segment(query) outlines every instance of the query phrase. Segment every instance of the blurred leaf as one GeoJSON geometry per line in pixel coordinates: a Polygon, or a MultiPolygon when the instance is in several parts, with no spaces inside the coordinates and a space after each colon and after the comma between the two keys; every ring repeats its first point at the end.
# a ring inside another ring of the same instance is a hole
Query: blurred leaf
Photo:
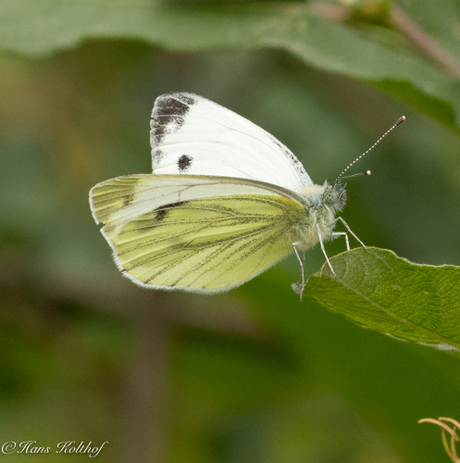
{"type": "MultiPolygon", "coordinates": [[[[29,55],[39,55],[78,45],[80,41],[90,38],[138,38],[168,49],[192,52],[228,48],[259,49],[269,47],[288,50],[306,63],[327,71],[372,83],[409,103],[450,127],[458,129],[460,109],[460,83],[455,75],[458,44],[453,26],[446,34],[446,28],[437,27],[439,15],[420,15],[425,28],[436,36],[432,37],[419,29],[413,19],[398,9],[389,14],[389,28],[394,27],[416,45],[415,49],[401,46],[396,33],[393,47],[372,39],[373,34],[364,35],[350,27],[346,27],[337,20],[347,20],[348,11],[339,7],[339,18],[331,19],[327,4],[293,4],[287,5],[266,3],[197,7],[169,7],[163,3],[148,0],[107,2],[99,0],[83,4],[74,0],[51,0],[39,2],[32,0],[19,0],[15,2],[0,0],[2,15],[0,31],[0,47],[6,50],[29,55]],[[438,70],[438,61],[454,75],[438,70]],[[429,55],[432,63],[422,59],[419,54],[429,55]],[[437,22],[429,28],[427,24],[434,18],[437,22]],[[449,53],[444,49],[444,45],[449,48],[449,53]]],[[[403,2],[405,8],[419,18],[421,8],[410,2],[403,2]]],[[[444,16],[452,21],[452,8],[443,8],[441,22],[444,16]]]]}
{"type": "Polygon", "coordinates": [[[358,248],[330,259],[338,278],[331,278],[331,272],[326,263],[322,270],[311,277],[307,284],[305,293],[331,311],[341,313],[360,324],[400,339],[429,344],[444,350],[460,350],[460,314],[458,310],[460,299],[460,268],[452,266],[432,266],[415,264],[397,256],[391,251],[375,248],[358,248]]]}

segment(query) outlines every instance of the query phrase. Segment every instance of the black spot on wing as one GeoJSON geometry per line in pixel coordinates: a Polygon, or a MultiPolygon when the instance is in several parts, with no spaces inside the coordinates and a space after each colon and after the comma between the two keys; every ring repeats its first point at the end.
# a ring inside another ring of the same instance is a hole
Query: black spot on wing
{"type": "Polygon", "coordinates": [[[190,168],[193,158],[185,154],[179,157],[177,164],[180,172],[185,172],[190,168]]]}
{"type": "Polygon", "coordinates": [[[155,220],[160,221],[164,220],[172,208],[173,209],[174,207],[178,207],[186,203],[186,201],[179,201],[179,202],[167,204],[159,207],[155,210],[156,214],[155,216],[155,220]]]}
{"type": "Polygon", "coordinates": [[[168,133],[173,133],[180,129],[185,120],[185,117],[189,111],[191,106],[197,102],[192,95],[181,93],[177,93],[175,94],[168,94],[158,97],[155,103],[151,120],[151,146],[153,147],[158,145],[168,133]]]}

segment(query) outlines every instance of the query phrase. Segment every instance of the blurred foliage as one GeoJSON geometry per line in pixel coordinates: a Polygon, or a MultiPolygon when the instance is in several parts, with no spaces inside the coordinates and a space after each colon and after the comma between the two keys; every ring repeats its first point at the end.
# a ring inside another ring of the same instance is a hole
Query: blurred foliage
{"type": "MultiPolygon", "coordinates": [[[[388,248],[415,262],[437,265],[460,263],[460,165],[458,132],[459,94],[459,6],[454,0],[325,3],[245,2],[112,1],[0,0],[0,62],[0,447],[4,442],[32,440],[54,449],[60,441],[110,442],[97,458],[102,461],[226,462],[354,462],[399,463],[448,461],[436,431],[416,424],[426,416],[459,416],[460,367],[457,360],[441,352],[365,330],[308,300],[301,303],[289,286],[300,277],[297,261],[292,257],[242,287],[224,295],[206,297],[142,290],[122,277],[111,260],[110,251],[90,215],[87,192],[96,183],[114,176],[151,171],[147,124],[154,99],[163,92],[191,91],[221,103],[268,130],[294,151],[316,183],[335,178],[348,163],[365,150],[403,113],[408,120],[361,163],[361,170],[372,169],[373,177],[348,180],[349,199],[343,218],[366,244],[388,248]]],[[[66,461],[76,456],[58,454],[28,455],[12,453],[10,461],[66,461]]],[[[324,259],[319,248],[308,252],[307,275],[319,270],[324,259]]],[[[341,240],[327,245],[330,256],[345,249],[341,240]]]]}

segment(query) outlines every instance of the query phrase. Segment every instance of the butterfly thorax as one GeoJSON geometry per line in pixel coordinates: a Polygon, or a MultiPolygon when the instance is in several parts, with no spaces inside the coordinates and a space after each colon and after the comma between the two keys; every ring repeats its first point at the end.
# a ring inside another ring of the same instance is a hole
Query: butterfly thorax
{"type": "Polygon", "coordinates": [[[336,213],[342,210],[346,201],[346,191],[344,186],[337,182],[331,185],[326,182],[322,185],[314,185],[304,188],[299,192],[304,200],[304,208],[305,214],[301,221],[296,225],[292,231],[295,236],[293,242],[303,243],[298,247],[305,250],[315,245],[319,242],[318,231],[318,226],[323,240],[324,241],[331,239],[336,222],[336,213]]]}

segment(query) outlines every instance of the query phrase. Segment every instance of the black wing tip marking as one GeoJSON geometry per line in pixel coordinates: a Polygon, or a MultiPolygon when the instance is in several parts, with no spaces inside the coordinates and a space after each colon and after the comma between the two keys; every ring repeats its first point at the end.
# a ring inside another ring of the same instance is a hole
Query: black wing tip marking
{"type": "Polygon", "coordinates": [[[151,118],[151,142],[152,146],[158,145],[163,139],[167,133],[172,133],[176,132],[181,128],[185,121],[186,116],[192,106],[197,103],[197,99],[193,94],[183,93],[175,93],[162,95],[156,99],[151,118]]]}
{"type": "Polygon", "coordinates": [[[171,93],[168,93],[161,95],[156,99],[155,104],[156,106],[160,102],[166,101],[175,100],[182,102],[188,105],[192,105],[196,103],[199,97],[193,93],[185,92],[175,92],[171,93]]]}
{"type": "Polygon", "coordinates": [[[164,157],[165,156],[163,151],[157,148],[156,148],[152,150],[152,166],[154,171],[156,168],[161,162],[164,157]]]}

